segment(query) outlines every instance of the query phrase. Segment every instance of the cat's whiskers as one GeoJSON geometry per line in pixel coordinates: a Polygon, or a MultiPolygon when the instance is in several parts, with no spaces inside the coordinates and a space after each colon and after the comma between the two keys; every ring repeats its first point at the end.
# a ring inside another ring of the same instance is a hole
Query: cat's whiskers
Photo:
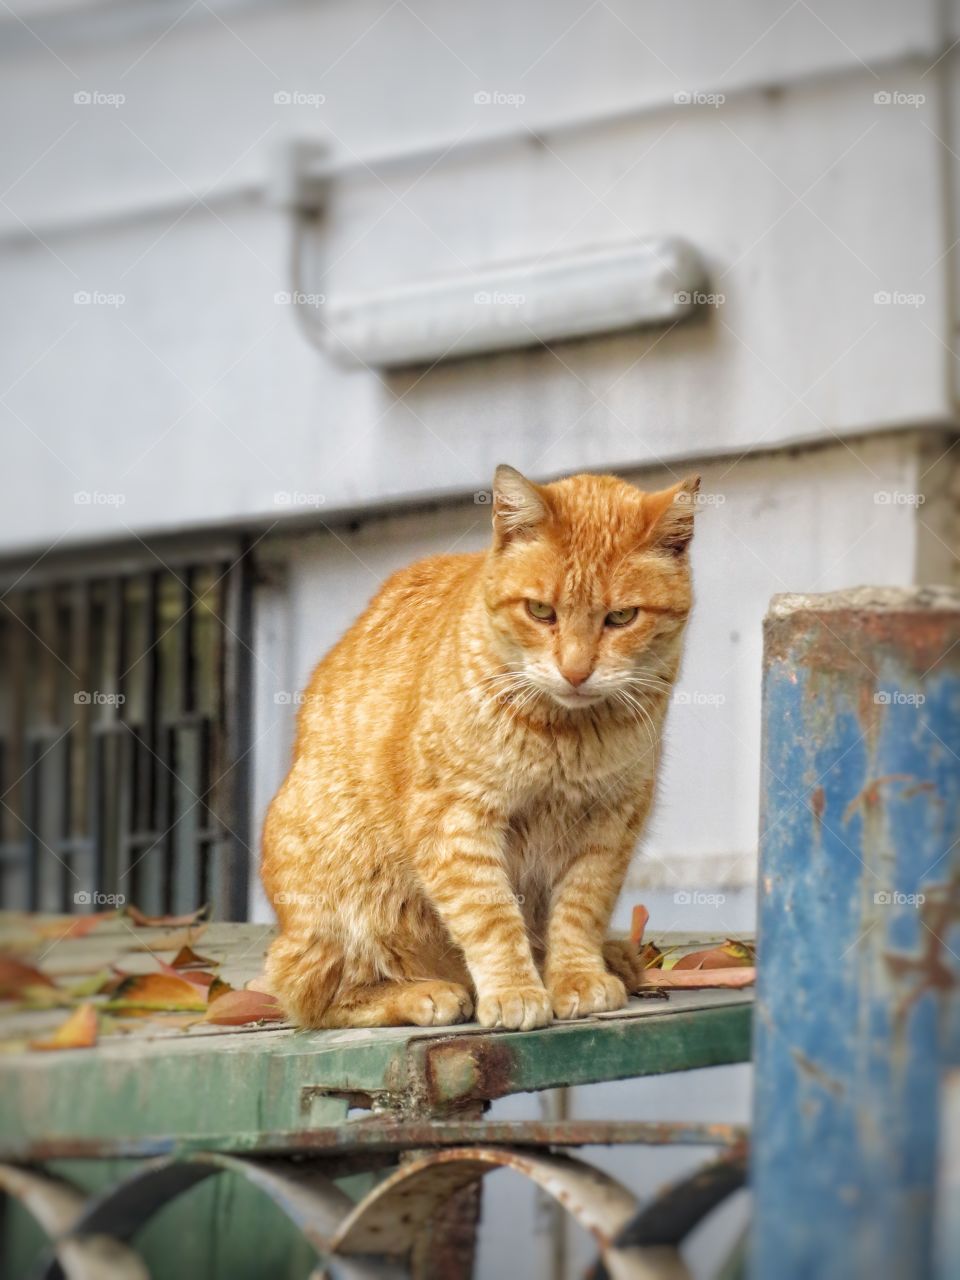
{"type": "Polygon", "coordinates": [[[615,691],[615,697],[626,708],[633,713],[633,719],[648,732],[650,748],[655,746],[658,736],[656,727],[650,714],[637,697],[626,688],[622,687],[615,691]]]}

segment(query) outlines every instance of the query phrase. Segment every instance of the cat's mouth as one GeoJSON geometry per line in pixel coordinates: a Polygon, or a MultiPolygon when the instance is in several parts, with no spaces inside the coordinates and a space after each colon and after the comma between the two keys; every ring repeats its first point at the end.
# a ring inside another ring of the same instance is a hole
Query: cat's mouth
{"type": "Polygon", "coordinates": [[[556,702],[568,709],[581,708],[595,704],[603,699],[603,695],[595,691],[583,691],[575,689],[561,692],[555,690],[550,694],[556,702]]]}

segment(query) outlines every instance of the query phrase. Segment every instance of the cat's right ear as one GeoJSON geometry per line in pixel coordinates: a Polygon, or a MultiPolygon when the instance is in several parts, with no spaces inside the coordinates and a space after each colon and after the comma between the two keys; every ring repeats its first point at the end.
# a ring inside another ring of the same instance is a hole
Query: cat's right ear
{"type": "Polygon", "coordinates": [[[514,540],[532,536],[549,515],[546,503],[538,487],[512,467],[501,463],[496,469],[493,485],[493,513],[494,545],[499,548],[514,540]]]}

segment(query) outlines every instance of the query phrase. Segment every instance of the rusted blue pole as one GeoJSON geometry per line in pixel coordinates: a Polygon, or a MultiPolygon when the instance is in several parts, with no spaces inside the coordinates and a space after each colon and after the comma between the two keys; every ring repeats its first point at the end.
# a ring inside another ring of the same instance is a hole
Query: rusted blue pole
{"type": "Polygon", "coordinates": [[[960,1064],[960,614],[960,592],[931,588],[911,590],[862,588],[825,596],[776,596],[765,624],[758,982],[754,1035],[756,1079],[752,1169],[754,1204],[751,1280],[922,1280],[933,1275],[933,1221],[938,1152],[939,1085],[946,1068],[960,1064]]]}

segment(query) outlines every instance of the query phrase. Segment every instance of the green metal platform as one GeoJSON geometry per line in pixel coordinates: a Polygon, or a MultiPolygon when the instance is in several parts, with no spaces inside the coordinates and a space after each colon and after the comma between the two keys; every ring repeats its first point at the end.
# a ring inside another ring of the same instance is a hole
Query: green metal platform
{"type": "MultiPolygon", "coordinates": [[[[62,1177],[86,1192],[102,1193],[156,1158],[189,1159],[201,1153],[317,1161],[355,1196],[368,1190],[374,1177],[415,1151],[481,1145],[547,1151],[599,1142],[686,1141],[732,1148],[743,1136],[722,1126],[579,1124],[508,1126],[482,1120],[486,1103],[509,1094],[657,1074],[743,1061],[750,1057],[751,994],[743,991],[674,991],[668,999],[634,998],[625,1010],[525,1033],[485,1030],[474,1024],[436,1028],[305,1031],[282,1025],[227,1028],[158,1016],[127,1021],[92,1048],[45,1053],[25,1047],[63,1021],[64,1010],[0,1011],[0,1161],[62,1177]]],[[[316,1252],[252,1183],[229,1171],[180,1196],[156,1213],[134,1242],[155,1277],[307,1276],[316,1263],[316,1252]]],[[[86,936],[23,953],[35,917],[5,917],[0,950],[12,948],[64,984],[115,965],[128,972],[153,970],[169,931],[136,928],[118,916],[86,936]]],[[[217,963],[221,977],[238,988],[259,973],[272,929],[252,924],[210,924],[195,941],[197,949],[217,963]]],[[[22,1210],[8,1208],[0,1273],[20,1275],[44,1241],[22,1210]]],[[[669,944],[709,943],[714,938],[669,938],[669,944]]]]}

